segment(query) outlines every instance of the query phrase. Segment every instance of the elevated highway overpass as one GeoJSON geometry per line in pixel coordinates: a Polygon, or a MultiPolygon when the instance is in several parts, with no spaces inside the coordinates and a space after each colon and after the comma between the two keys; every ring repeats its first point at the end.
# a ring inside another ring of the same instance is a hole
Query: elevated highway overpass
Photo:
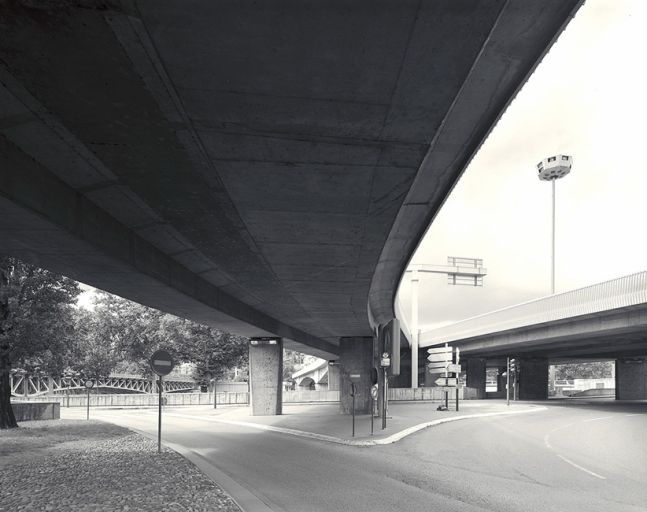
{"type": "Polygon", "coordinates": [[[563,363],[573,361],[611,359],[616,360],[616,389],[618,398],[630,398],[647,399],[647,286],[647,272],[642,272],[535,300],[468,319],[420,334],[420,346],[425,347],[446,343],[460,348],[462,357],[467,360],[468,382],[476,383],[478,388],[484,388],[485,366],[488,360],[500,365],[505,357],[512,356],[521,360],[521,381],[526,383],[522,394],[545,395],[547,388],[547,363],[563,363]]]}
{"type": "MultiPolygon", "coordinates": [[[[393,301],[399,280],[418,242],[476,151],[514,96],[583,2],[579,0],[340,1],[302,2],[274,0],[260,4],[251,1],[85,0],[78,2],[3,2],[0,6],[0,222],[1,251],[141,303],[243,335],[279,337],[279,346],[257,348],[265,354],[284,346],[329,359],[356,361],[342,366],[342,392],[347,372],[372,367],[374,327],[394,318],[393,301]]],[[[258,371],[254,375],[275,380],[276,371],[258,371]]],[[[360,407],[368,407],[368,396],[361,396],[360,407]]],[[[281,363],[276,354],[269,366],[281,363]]]]}

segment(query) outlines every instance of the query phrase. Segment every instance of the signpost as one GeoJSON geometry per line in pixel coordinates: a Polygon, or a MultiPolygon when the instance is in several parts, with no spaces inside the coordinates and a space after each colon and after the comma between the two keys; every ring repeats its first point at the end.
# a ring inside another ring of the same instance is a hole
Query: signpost
{"type": "Polygon", "coordinates": [[[361,380],[361,374],[350,374],[349,377],[351,381],[351,390],[350,394],[352,398],[352,437],[356,436],[355,435],[355,404],[356,386],[355,384],[361,380]]]}
{"type": "MultiPolygon", "coordinates": [[[[85,388],[86,386],[87,398],[87,405],[86,416],[86,420],[89,420],[90,398],[90,391],[94,386],[95,385],[94,380],[90,379],[87,379],[84,383],[85,388]]],[[[69,397],[68,399],[68,407],[69,405],[69,397]]]]}
{"type": "Polygon", "coordinates": [[[373,436],[374,432],[374,419],[375,405],[378,399],[378,384],[376,383],[371,386],[371,414],[370,413],[371,419],[371,436],[373,436]]]}
{"type": "Polygon", "coordinates": [[[511,358],[507,357],[506,370],[506,398],[507,406],[509,406],[510,402],[510,394],[509,390],[510,384],[510,359],[511,358]]]}
{"type": "Polygon", "coordinates": [[[387,369],[390,365],[390,358],[388,352],[384,352],[381,358],[380,365],[383,370],[383,390],[382,423],[382,430],[386,429],[387,418],[388,398],[388,384],[387,369]]]}
{"type": "Polygon", "coordinates": [[[167,375],[172,371],[174,364],[172,357],[166,350],[158,350],[150,357],[150,364],[152,371],[159,376],[158,385],[159,402],[158,405],[158,453],[161,453],[161,440],[162,418],[162,404],[163,376],[167,375]]]}
{"type": "Polygon", "coordinates": [[[444,347],[435,347],[427,350],[428,354],[427,360],[429,361],[427,366],[429,374],[433,375],[437,374],[445,376],[435,380],[435,384],[442,387],[445,394],[445,409],[448,409],[448,399],[450,390],[455,390],[456,395],[456,410],[459,411],[459,375],[461,371],[460,360],[460,352],[458,348],[454,349],[445,343],[444,347]]]}

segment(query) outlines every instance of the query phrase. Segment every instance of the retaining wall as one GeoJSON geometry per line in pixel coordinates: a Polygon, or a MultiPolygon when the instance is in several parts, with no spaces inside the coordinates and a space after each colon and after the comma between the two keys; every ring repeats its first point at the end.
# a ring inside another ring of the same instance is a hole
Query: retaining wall
{"type": "Polygon", "coordinates": [[[48,402],[12,402],[12,408],[17,422],[26,421],[60,419],[60,404],[57,402],[50,401],[48,402]]]}

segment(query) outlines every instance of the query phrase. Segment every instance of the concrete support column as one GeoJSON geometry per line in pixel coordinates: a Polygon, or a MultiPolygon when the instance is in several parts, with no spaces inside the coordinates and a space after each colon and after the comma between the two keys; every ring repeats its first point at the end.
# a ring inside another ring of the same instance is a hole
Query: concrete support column
{"type": "Polygon", "coordinates": [[[482,358],[467,358],[465,365],[467,378],[466,383],[467,387],[476,389],[478,399],[482,399],[486,398],[486,360],[482,358]]]}
{"type": "Polygon", "coordinates": [[[616,363],[615,377],[616,381],[616,400],[642,400],[647,399],[647,363],[642,359],[618,359],[616,363]]]}
{"type": "Polygon", "coordinates": [[[519,359],[519,365],[520,369],[518,377],[519,381],[518,396],[520,400],[544,400],[548,399],[548,360],[539,358],[528,359],[519,359]]]}
{"type": "Polygon", "coordinates": [[[277,339],[276,344],[260,343],[256,345],[249,344],[249,373],[252,415],[256,416],[269,415],[282,415],[282,384],[283,362],[283,343],[281,339],[277,339]]]}
{"type": "Polygon", "coordinates": [[[340,388],[340,370],[338,364],[328,364],[328,391],[338,391],[340,388]]]}
{"type": "Polygon", "coordinates": [[[360,382],[356,383],[355,408],[356,414],[366,414],[370,413],[371,399],[370,395],[371,379],[371,372],[373,357],[373,337],[349,337],[340,339],[339,363],[340,379],[340,414],[351,414],[352,410],[351,383],[350,374],[360,374],[360,382]]]}

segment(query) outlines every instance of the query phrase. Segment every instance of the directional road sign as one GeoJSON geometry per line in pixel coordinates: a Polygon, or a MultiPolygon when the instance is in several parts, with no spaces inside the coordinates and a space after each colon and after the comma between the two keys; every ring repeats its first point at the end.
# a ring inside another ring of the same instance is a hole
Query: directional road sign
{"type": "Polygon", "coordinates": [[[440,368],[436,367],[432,367],[430,364],[428,367],[428,373],[431,375],[437,374],[441,374],[443,375],[446,373],[446,369],[444,367],[440,368]]]}
{"type": "Polygon", "coordinates": [[[444,371],[448,366],[450,364],[452,363],[445,361],[437,361],[433,362],[427,363],[427,367],[431,369],[432,368],[442,368],[444,371]]]}
{"type": "Polygon", "coordinates": [[[174,366],[174,363],[171,356],[167,351],[163,350],[158,350],[151,355],[150,364],[151,368],[157,375],[161,376],[168,375],[172,370],[174,366]]]}
{"type": "Polygon", "coordinates": [[[428,361],[433,362],[451,362],[452,358],[452,356],[451,352],[447,352],[443,353],[434,353],[430,354],[427,358],[428,361]]]}
{"type": "Polygon", "coordinates": [[[427,367],[431,369],[434,368],[441,368],[451,373],[460,373],[461,369],[460,365],[449,362],[443,361],[439,361],[437,362],[431,362],[427,364],[427,367]]]}
{"type": "Polygon", "coordinates": [[[441,377],[435,380],[435,384],[439,386],[444,386],[457,387],[458,385],[458,379],[454,377],[447,378],[441,377]]]}
{"type": "Polygon", "coordinates": [[[448,346],[443,346],[445,347],[430,348],[426,351],[430,354],[447,353],[451,354],[452,352],[452,347],[448,346]]]}
{"type": "Polygon", "coordinates": [[[447,371],[451,373],[460,373],[461,371],[461,365],[459,364],[454,364],[452,363],[447,365],[447,371]]]}

